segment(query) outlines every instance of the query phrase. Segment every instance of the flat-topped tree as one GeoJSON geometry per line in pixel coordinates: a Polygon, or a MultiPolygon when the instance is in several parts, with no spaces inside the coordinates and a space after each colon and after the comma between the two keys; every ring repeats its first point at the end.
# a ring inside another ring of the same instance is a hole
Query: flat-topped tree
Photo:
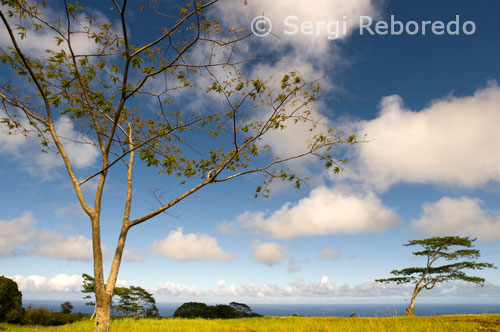
{"type": "Polygon", "coordinates": [[[413,252],[413,255],[426,257],[427,262],[424,267],[413,267],[390,271],[395,277],[375,280],[376,282],[385,283],[408,284],[415,284],[409,306],[406,310],[406,314],[410,315],[414,314],[414,309],[415,299],[422,290],[431,290],[436,284],[454,280],[459,280],[484,285],[485,279],[481,277],[467,275],[463,270],[482,270],[488,268],[496,268],[493,264],[476,262],[480,255],[479,250],[473,248],[473,244],[478,238],[472,239],[468,237],[450,236],[445,237],[435,237],[419,240],[412,240],[403,246],[413,246],[418,245],[423,247],[424,250],[413,252]],[[440,259],[451,263],[435,267],[435,262],[440,259]],[[454,263],[450,262],[458,260],[462,260],[454,263]]]}
{"type": "Polygon", "coordinates": [[[317,80],[308,81],[293,68],[275,78],[247,76],[253,66],[261,61],[274,62],[271,51],[264,55],[257,53],[258,48],[238,44],[249,42],[250,32],[233,27],[224,27],[211,10],[218,0],[168,1],[146,1],[130,3],[126,0],[105,2],[101,15],[92,15],[94,8],[82,8],[88,3],[68,0],[58,1],[18,0],[1,2],[0,19],[8,46],[0,48],[0,105],[5,116],[0,119],[1,129],[13,134],[38,135],[43,150],[57,153],[65,168],[79,204],[89,218],[92,237],[93,271],[95,298],[95,331],[105,331],[109,329],[111,303],[129,230],[161,214],[205,187],[235,179],[248,174],[261,173],[263,183],[257,186],[256,193],[267,196],[270,182],[274,179],[290,182],[299,188],[304,178],[289,168],[289,161],[307,156],[316,157],[328,168],[338,173],[343,159],[337,158],[332,148],[343,143],[354,144],[354,135],[345,139],[332,129],[327,128],[318,112],[312,111],[311,107],[321,94],[317,80]],[[148,213],[133,212],[133,189],[134,165],[141,162],[163,175],[179,179],[179,189],[168,202],[158,199],[158,205],[148,213]],[[120,228],[115,231],[118,238],[107,279],[103,266],[103,253],[101,237],[101,218],[104,190],[112,173],[125,184],[120,228]],[[302,150],[290,153],[272,150],[271,142],[278,132],[297,125],[310,135],[302,150]],[[78,170],[78,154],[70,153],[69,141],[73,147],[94,145],[99,164],[86,174],[78,170]],[[80,137],[66,137],[57,123],[62,120],[80,130],[80,137]],[[41,35],[46,36],[43,50],[34,51],[30,42],[41,35]],[[191,103],[194,98],[207,98],[201,107],[191,103]],[[88,184],[91,179],[95,180],[94,190],[88,184]],[[133,30],[129,24],[129,19],[133,19],[133,30]]]}

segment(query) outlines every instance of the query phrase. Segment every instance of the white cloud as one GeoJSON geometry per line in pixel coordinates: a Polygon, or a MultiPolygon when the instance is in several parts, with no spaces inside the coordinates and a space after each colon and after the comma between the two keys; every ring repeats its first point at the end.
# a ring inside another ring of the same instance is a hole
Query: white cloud
{"type": "Polygon", "coordinates": [[[418,112],[411,111],[405,107],[400,96],[391,96],[383,98],[379,117],[373,120],[361,122],[359,126],[359,134],[368,134],[369,143],[359,145],[357,178],[384,191],[393,184],[400,182],[417,183],[431,183],[473,188],[484,185],[491,181],[497,181],[500,177],[500,155],[497,151],[500,144],[500,137],[497,133],[500,120],[500,87],[494,82],[487,87],[476,91],[471,97],[450,97],[434,101],[430,106],[418,112]]]}
{"type": "MultiPolygon", "coordinates": [[[[381,284],[371,281],[355,285],[345,284],[338,285],[327,276],[322,276],[319,281],[313,281],[307,282],[301,279],[282,285],[275,283],[268,283],[260,285],[256,285],[250,281],[238,284],[229,284],[224,280],[219,280],[216,284],[216,290],[200,290],[193,286],[187,286],[170,282],[160,283],[154,291],[155,294],[175,296],[191,296],[213,298],[213,297],[228,298],[268,299],[299,298],[365,298],[388,297],[408,297],[412,290],[412,285],[381,284]]],[[[424,292],[419,296],[426,297],[437,297],[441,299],[445,296],[450,297],[470,296],[485,297],[490,297],[500,291],[500,286],[486,282],[484,286],[459,282],[449,282],[445,284],[438,284],[432,291],[424,292]]]]}
{"type": "Polygon", "coordinates": [[[272,242],[266,242],[254,241],[250,246],[253,253],[253,257],[255,261],[263,263],[269,266],[278,264],[282,261],[284,254],[284,248],[276,243],[272,242]]]}
{"type": "Polygon", "coordinates": [[[154,289],[155,294],[173,296],[203,296],[203,292],[199,290],[194,286],[187,286],[175,283],[170,281],[167,281],[163,283],[159,283],[155,290],[154,289]]]}
{"type": "MultiPolygon", "coordinates": [[[[46,50],[50,49],[59,51],[63,48],[68,55],[70,52],[66,42],[59,45],[55,37],[59,35],[51,29],[46,27],[43,29],[38,30],[29,24],[25,24],[26,31],[26,35],[24,39],[20,38],[14,30],[14,32],[17,42],[24,53],[30,56],[38,58],[47,56],[46,50]]],[[[92,10],[87,10],[87,13],[81,13],[76,15],[76,19],[72,21],[72,31],[83,31],[89,28],[89,23],[88,16],[92,16],[94,27],[110,23],[109,19],[100,11],[92,10]]],[[[73,33],[71,39],[73,51],[77,54],[91,54],[96,52],[98,47],[94,40],[84,33],[73,33]]],[[[49,22],[53,22],[60,19],[60,12],[49,7],[38,8],[40,14],[49,22]]],[[[11,45],[10,37],[3,24],[0,27],[0,46],[5,47],[11,45]]],[[[8,20],[12,27],[15,27],[13,20],[9,18],[8,20]]],[[[97,30],[94,28],[89,30],[97,30]]]]}
{"type": "Polygon", "coordinates": [[[327,260],[339,260],[342,256],[340,252],[332,249],[330,248],[323,248],[319,253],[319,255],[320,259],[327,260]]]}
{"type": "Polygon", "coordinates": [[[226,252],[218,246],[217,238],[204,234],[194,234],[196,233],[183,234],[183,228],[179,227],[177,230],[171,231],[165,239],[154,241],[151,247],[154,251],[164,256],[180,261],[197,260],[197,259],[206,260],[232,260],[236,257],[234,254],[226,252]]]}
{"type": "Polygon", "coordinates": [[[17,282],[19,289],[23,292],[80,292],[83,280],[81,276],[77,275],[58,274],[59,275],[49,278],[37,275],[32,275],[25,277],[21,275],[15,275],[10,278],[17,282]]]}
{"type": "Polygon", "coordinates": [[[48,243],[36,246],[32,248],[32,253],[42,256],[47,257],[72,260],[77,260],[88,261],[92,260],[92,241],[86,237],[81,235],[71,236],[67,236],[59,234],[50,234],[44,237],[48,240],[48,243]]]}
{"type": "MultiPolygon", "coordinates": [[[[80,144],[73,141],[92,141],[87,137],[77,132],[74,128],[73,122],[67,117],[63,116],[56,121],[56,131],[61,138],[62,136],[62,142],[70,159],[75,167],[82,169],[92,165],[96,160],[99,154],[98,148],[90,144],[80,144]],[[69,139],[67,141],[63,138],[69,139]]],[[[58,159],[60,159],[58,155],[58,159]]]]}
{"type": "Polygon", "coordinates": [[[245,212],[237,217],[237,223],[247,228],[266,231],[279,238],[289,238],[303,236],[334,234],[355,234],[363,232],[374,232],[386,230],[398,224],[399,218],[392,210],[384,206],[379,198],[374,193],[358,194],[344,192],[337,189],[329,189],[325,187],[319,187],[311,191],[308,197],[302,199],[295,204],[289,203],[282,206],[279,210],[267,215],[263,212],[245,212]]]}
{"type": "MultiPolygon", "coordinates": [[[[35,176],[41,176],[44,178],[50,178],[54,176],[52,170],[63,165],[61,157],[52,151],[45,153],[41,151],[42,147],[38,138],[34,135],[29,135],[26,137],[19,133],[11,135],[7,133],[6,129],[0,124],[0,155],[3,155],[20,163],[25,170],[35,176]],[[30,155],[30,159],[25,157],[30,155]]],[[[68,155],[70,160],[75,168],[82,169],[89,167],[96,161],[99,154],[98,149],[94,146],[90,144],[80,144],[73,141],[90,141],[90,138],[81,134],[75,130],[73,122],[67,116],[61,116],[55,123],[55,128],[68,155]]],[[[30,128],[25,118],[21,122],[24,127],[30,128]]],[[[0,118],[7,116],[4,110],[0,109],[0,118]]]]}
{"type": "MultiPolygon", "coordinates": [[[[58,274],[52,277],[48,277],[37,275],[21,276],[23,275],[16,275],[8,277],[17,282],[19,289],[23,292],[74,292],[78,293],[81,292],[83,282],[83,278],[79,275],[69,275],[62,273],[63,274],[58,274]]],[[[117,280],[116,287],[125,287],[128,283],[123,280],[117,280]]]]}
{"type": "MultiPolygon", "coordinates": [[[[0,220],[0,251],[0,255],[5,256],[33,255],[60,259],[88,261],[92,259],[92,247],[91,240],[82,235],[66,235],[48,230],[43,230],[38,227],[37,221],[31,212],[25,212],[22,216],[11,220],[0,220]]],[[[106,248],[103,244],[103,254],[107,256],[106,248]]]]}
{"type": "Polygon", "coordinates": [[[0,220],[0,255],[5,256],[14,256],[24,251],[17,246],[25,244],[33,239],[37,235],[36,224],[36,220],[31,212],[25,212],[20,217],[9,220],[0,220]]]}
{"type": "MultiPolygon", "coordinates": [[[[296,122],[294,117],[283,122],[284,129],[279,128],[269,131],[265,136],[261,145],[270,144],[274,154],[283,158],[303,154],[309,150],[309,143],[313,140],[314,136],[320,133],[327,133],[329,124],[328,117],[323,114],[325,105],[321,102],[310,102],[306,105],[311,114],[307,115],[303,112],[307,109],[302,107],[299,114],[310,121],[305,122],[296,122]],[[317,128],[313,128],[313,124],[317,124],[317,128]]],[[[281,81],[283,77],[293,71],[299,74],[304,80],[308,81],[317,80],[324,76],[324,72],[313,67],[313,65],[299,58],[290,58],[273,65],[263,64],[254,67],[251,77],[257,77],[265,81],[268,88],[273,89],[276,96],[281,92],[281,81]]],[[[294,103],[285,105],[282,109],[284,114],[291,115],[298,106],[306,102],[305,98],[297,97],[294,103]]],[[[302,158],[293,161],[294,166],[300,166],[311,162],[311,158],[302,158]]],[[[321,83],[322,88],[330,90],[334,88],[333,84],[326,80],[322,80],[321,83]]],[[[273,110],[269,108],[266,112],[261,112],[262,119],[270,117],[273,110]]]]}
{"type": "Polygon", "coordinates": [[[425,203],[422,207],[422,216],[418,219],[412,220],[412,226],[424,234],[440,236],[447,235],[470,235],[485,240],[495,240],[500,239],[500,211],[492,211],[484,210],[481,206],[482,200],[466,197],[456,198],[444,197],[434,203],[425,203]]]}
{"type": "MultiPolygon", "coordinates": [[[[313,2],[278,0],[269,1],[263,0],[253,0],[244,5],[242,1],[227,0],[219,3],[217,7],[227,26],[235,25],[237,29],[242,28],[250,32],[251,21],[257,16],[264,15],[272,21],[273,28],[272,33],[279,37],[266,36],[261,41],[276,48],[288,46],[303,53],[306,49],[309,56],[318,56],[326,53],[333,42],[327,38],[326,22],[320,28],[319,33],[305,34],[288,35],[284,33],[285,29],[290,32],[291,28],[286,28],[284,21],[287,16],[294,16],[298,17],[297,24],[304,21],[325,22],[335,21],[342,22],[345,15],[347,18],[346,23],[347,35],[350,35],[359,24],[359,17],[365,15],[377,17],[378,11],[374,1],[368,0],[353,0],[349,1],[337,0],[317,0],[313,2]]],[[[331,26],[332,31],[335,26],[331,26]]]]}

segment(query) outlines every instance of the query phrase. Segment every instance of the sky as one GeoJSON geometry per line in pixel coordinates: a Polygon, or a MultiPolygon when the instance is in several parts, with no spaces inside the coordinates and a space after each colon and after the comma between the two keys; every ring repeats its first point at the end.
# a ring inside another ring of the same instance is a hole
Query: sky
{"type": "MultiPolygon", "coordinates": [[[[313,105],[313,113],[320,115],[333,127],[368,138],[366,143],[338,149],[350,159],[341,175],[332,175],[309,159],[289,165],[312,178],[299,190],[287,185],[275,185],[270,198],[253,198],[253,192],[262,179],[253,175],[230,182],[208,186],[159,216],[131,230],[117,285],[138,285],[150,290],[159,302],[199,301],[204,302],[371,303],[404,302],[410,296],[411,286],[379,285],[373,279],[389,277],[390,270],[425,264],[423,260],[412,256],[412,248],[401,246],[409,240],[435,236],[455,235],[477,237],[476,247],[481,253],[480,260],[500,266],[500,146],[500,62],[499,1],[472,2],[468,1],[323,0],[315,2],[276,0],[223,1],[210,9],[225,25],[251,30],[253,18],[264,14],[273,24],[268,36],[252,36],[250,45],[276,52],[282,60],[275,63],[259,63],[247,69],[252,75],[279,77],[294,68],[306,77],[321,77],[328,98],[313,105]],[[372,32],[377,22],[387,22],[386,35],[369,33],[361,16],[373,19],[372,32]],[[391,18],[404,24],[403,34],[390,35],[391,18]],[[442,21],[445,27],[434,34],[432,22],[442,21]],[[422,21],[430,21],[426,33],[422,35],[422,21]],[[334,39],[336,23],[344,31],[334,39]],[[446,31],[448,22],[458,22],[446,31]]],[[[90,223],[79,206],[58,155],[41,153],[37,138],[7,135],[4,127],[0,134],[0,273],[16,280],[26,299],[81,300],[81,273],[92,274],[90,223]]],[[[500,271],[496,269],[474,272],[486,280],[485,287],[449,282],[421,295],[421,302],[497,302],[500,294],[500,271]]],[[[106,272],[119,233],[124,192],[123,169],[117,168],[111,174],[104,196],[102,228],[106,272]]],[[[157,203],[151,191],[158,188],[167,199],[179,191],[178,183],[139,163],[135,172],[133,216],[148,212],[157,203]]],[[[98,152],[94,147],[66,142],[69,155],[82,178],[99,170],[98,152]]],[[[273,151],[295,152],[308,137],[298,126],[270,139],[273,151]]],[[[116,23],[116,14],[97,1],[88,3],[88,11],[103,21],[116,23]]],[[[22,44],[31,55],[44,49],[50,37],[33,32],[31,42],[22,44]]],[[[55,125],[65,137],[78,137],[78,129],[68,118],[60,117],[55,125]]],[[[130,14],[131,35],[148,36],[139,14],[130,14]]],[[[188,106],[198,108],[209,98],[200,93],[188,106]]],[[[3,48],[8,42],[2,29],[0,43],[3,48]]],[[[78,40],[80,47],[91,47],[88,40],[78,40]]],[[[57,14],[58,6],[49,9],[57,14]]]]}

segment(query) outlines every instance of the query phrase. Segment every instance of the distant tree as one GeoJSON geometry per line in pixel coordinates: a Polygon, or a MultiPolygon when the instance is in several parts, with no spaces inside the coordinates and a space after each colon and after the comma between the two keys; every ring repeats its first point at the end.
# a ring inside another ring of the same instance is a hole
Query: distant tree
{"type": "Polygon", "coordinates": [[[21,322],[23,317],[22,298],[22,294],[19,290],[16,282],[10,279],[0,275],[0,322],[4,322],[17,323],[21,322]]]}
{"type": "Polygon", "coordinates": [[[181,305],[174,313],[173,317],[187,318],[225,319],[247,317],[257,317],[261,315],[252,312],[251,308],[247,305],[242,303],[232,302],[228,305],[218,304],[220,305],[209,306],[204,303],[194,302],[189,302],[181,305]]]}
{"type": "Polygon", "coordinates": [[[241,315],[244,316],[252,313],[252,311],[250,307],[247,304],[235,302],[234,301],[229,304],[229,305],[239,312],[243,314],[241,315]]]}
{"type": "Polygon", "coordinates": [[[191,318],[204,317],[206,315],[208,306],[204,303],[194,302],[188,302],[183,304],[175,311],[173,315],[174,317],[185,318],[191,318]]]}
{"type": "Polygon", "coordinates": [[[153,295],[142,288],[137,286],[132,286],[128,287],[116,287],[114,295],[118,298],[118,304],[113,307],[118,312],[119,312],[136,317],[158,317],[159,315],[153,295]]]}
{"type": "MultiPolygon", "coordinates": [[[[135,317],[159,317],[159,314],[153,294],[138,286],[131,286],[129,287],[115,287],[114,290],[111,305],[116,312],[125,314],[126,315],[132,315],[135,317]],[[119,302],[114,306],[113,301],[119,302]]],[[[84,279],[81,292],[85,294],[84,299],[95,299],[95,289],[94,278],[87,274],[82,274],[82,278],[84,279]]],[[[94,301],[88,301],[86,305],[95,305],[94,301]]]]}
{"type": "Polygon", "coordinates": [[[61,305],[61,312],[67,314],[71,313],[74,308],[74,307],[71,303],[67,301],[62,304],[61,305]]]}
{"type": "Polygon", "coordinates": [[[475,261],[481,256],[479,250],[473,249],[473,244],[478,238],[471,239],[468,237],[449,236],[445,237],[434,237],[421,240],[412,240],[403,246],[411,246],[420,245],[424,250],[413,252],[413,255],[426,257],[427,262],[424,267],[413,267],[390,271],[395,277],[375,280],[376,282],[385,283],[408,284],[415,284],[409,306],[406,310],[406,314],[410,315],[414,314],[414,309],[415,299],[420,292],[425,289],[430,291],[436,284],[454,280],[458,280],[483,285],[486,279],[480,277],[467,275],[463,270],[482,270],[488,268],[496,268],[492,263],[479,263],[475,261]],[[439,266],[432,266],[438,259],[442,259],[446,261],[453,261],[462,259],[466,260],[439,266]]]}

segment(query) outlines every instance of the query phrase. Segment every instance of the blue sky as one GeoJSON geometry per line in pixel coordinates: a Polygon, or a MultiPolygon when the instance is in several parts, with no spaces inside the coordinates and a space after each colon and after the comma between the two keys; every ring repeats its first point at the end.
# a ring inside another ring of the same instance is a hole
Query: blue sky
{"type": "MultiPolygon", "coordinates": [[[[151,290],[159,301],[175,302],[189,300],[212,301],[285,302],[399,302],[408,299],[410,288],[403,286],[385,286],[373,283],[374,279],[388,276],[392,269],[423,264],[421,260],[411,257],[411,248],[402,247],[408,240],[441,235],[467,235],[478,238],[475,246],[481,250],[481,260],[500,265],[500,167],[498,125],[500,121],[500,99],[499,28],[500,3],[493,1],[478,3],[467,1],[418,1],[322,0],[312,5],[297,1],[280,1],[249,0],[245,7],[238,1],[221,1],[211,12],[223,18],[223,25],[249,28],[253,17],[264,14],[273,22],[273,36],[253,37],[251,43],[263,49],[273,48],[284,60],[275,64],[258,64],[246,70],[255,74],[281,76],[292,68],[309,77],[324,76],[323,84],[331,98],[316,104],[314,111],[326,118],[332,126],[368,137],[368,143],[341,151],[349,156],[350,161],[342,175],[329,175],[312,162],[301,162],[289,165],[311,176],[311,181],[299,190],[278,184],[269,199],[253,198],[253,192],[261,179],[253,176],[207,187],[158,217],[132,230],[129,235],[126,255],[119,276],[121,284],[142,286],[151,290]],[[399,21],[453,21],[459,14],[461,22],[473,21],[477,29],[473,35],[437,35],[360,36],[359,15],[389,22],[392,14],[399,21]],[[346,15],[348,34],[338,40],[329,40],[324,30],[317,34],[284,36],[283,20],[288,15],[298,16],[300,21],[340,20],[346,15]]],[[[73,190],[56,155],[40,155],[36,140],[9,136],[0,131],[0,192],[1,198],[0,273],[16,279],[26,298],[78,299],[82,273],[92,272],[89,222],[77,204],[73,190]]],[[[488,281],[483,288],[452,283],[435,289],[421,300],[430,302],[457,301],[496,302],[500,293],[500,275],[498,270],[476,272],[488,281]]],[[[102,234],[108,253],[107,266],[119,231],[124,192],[123,169],[116,168],[110,175],[104,199],[102,234]]],[[[166,199],[179,192],[178,183],[140,164],[135,171],[133,215],[140,216],[156,204],[150,190],[160,189],[166,199]]],[[[98,169],[97,154],[90,148],[72,147],[80,176],[84,177],[98,169]]],[[[275,137],[271,143],[276,150],[292,150],[305,134],[292,131],[283,136],[275,137]]],[[[132,35],[144,35],[148,31],[135,24],[139,17],[131,15],[132,35]]],[[[72,136],[76,131],[70,122],[59,121],[60,130],[72,136]]],[[[115,20],[106,8],[91,4],[93,12],[115,20]]],[[[32,44],[29,52],[36,52],[37,44],[32,44]]]]}

